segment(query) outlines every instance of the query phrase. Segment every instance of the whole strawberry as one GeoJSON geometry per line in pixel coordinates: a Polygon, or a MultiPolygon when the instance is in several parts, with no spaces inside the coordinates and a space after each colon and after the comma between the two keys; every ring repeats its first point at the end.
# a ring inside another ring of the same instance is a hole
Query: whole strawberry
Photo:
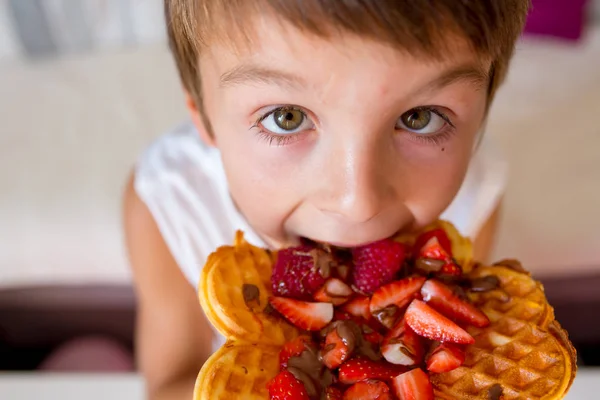
{"type": "Polygon", "coordinates": [[[385,239],[370,244],[352,249],[352,254],[354,266],[351,276],[351,282],[353,286],[361,292],[368,295],[372,294],[376,289],[383,285],[392,281],[397,273],[402,267],[406,253],[404,245],[390,239],[385,239]]]}
{"type": "Polygon", "coordinates": [[[267,389],[269,392],[269,396],[270,400],[309,400],[309,397],[303,384],[295,378],[293,374],[286,370],[283,370],[276,376],[272,380],[267,383],[267,389]]]}
{"type": "Polygon", "coordinates": [[[289,248],[283,249],[277,253],[277,257],[271,277],[272,288],[275,295],[302,300],[311,300],[313,295],[324,285],[326,278],[322,274],[320,268],[317,266],[319,254],[314,248],[307,246],[301,246],[299,247],[289,248]]]}

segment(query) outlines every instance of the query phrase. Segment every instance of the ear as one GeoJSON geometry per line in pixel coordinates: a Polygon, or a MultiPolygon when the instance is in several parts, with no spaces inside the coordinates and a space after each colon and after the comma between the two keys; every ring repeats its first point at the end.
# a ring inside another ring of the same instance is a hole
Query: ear
{"type": "Polygon", "coordinates": [[[209,132],[196,102],[193,98],[189,93],[190,92],[185,91],[184,93],[186,106],[190,115],[192,121],[194,125],[199,133],[201,140],[206,144],[210,146],[215,146],[215,140],[209,132]]]}

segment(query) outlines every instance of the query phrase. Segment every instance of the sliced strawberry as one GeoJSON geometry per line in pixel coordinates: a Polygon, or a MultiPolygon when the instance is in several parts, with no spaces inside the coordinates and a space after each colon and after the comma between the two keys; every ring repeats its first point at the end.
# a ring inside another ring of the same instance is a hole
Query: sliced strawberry
{"type": "Polygon", "coordinates": [[[390,389],[384,382],[378,381],[361,381],[353,385],[344,392],[343,400],[391,400],[390,389]]]}
{"type": "Polygon", "coordinates": [[[272,307],[276,310],[295,326],[303,330],[314,331],[324,328],[333,319],[333,305],[330,303],[311,303],[283,297],[271,297],[269,301],[272,307]]]}
{"type": "Polygon", "coordinates": [[[488,326],[490,322],[487,316],[481,311],[471,304],[457,297],[450,288],[438,280],[430,279],[425,283],[421,289],[421,294],[424,301],[433,308],[447,316],[457,321],[467,323],[482,328],[488,326]]]}
{"type": "Polygon", "coordinates": [[[381,351],[384,358],[390,363],[408,366],[419,364],[422,360],[424,353],[424,346],[423,341],[420,336],[415,333],[407,324],[404,317],[387,333],[382,342],[381,351]]]}
{"type": "Polygon", "coordinates": [[[313,346],[311,338],[306,336],[299,336],[291,341],[286,343],[283,347],[279,354],[280,370],[287,368],[287,363],[290,358],[299,356],[308,348],[313,346]]]}
{"type": "Polygon", "coordinates": [[[363,332],[363,338],[367,341],[371,343],[376,345],[380,345],[383,339],[383,335],[380,333],[372,329],[368,326],[363,324],[362,328],[363,332]]]}
{"type": "Polygon", "coordinates": [[[407,371],[407,368],[402,366],[391,364],[384,361],[374,361],[364,358],[354,358],[341,365],[338,372],[339,381],[344,384],[353,384],[358,382],[372,379],[377,380],[387,381],[402,373],[407,371]]]}
{"type": "Polygon", "coordinates": [[[366,296],[357,296],[346,303],[340,307],[341,310],[346,312],[354,316],[362,318],[366,320],[371,320],[370,303],[370,298],[366,296]]]}
{"type": "Polygon", "coordinates": [[[419,368],[415,368],[396,377],[392,382],[392,389],[399,400],[434,400],[433,388],[427,374],[419,368]]]}
{"type": "Polygon", "coordinates": [[[465,360],[465,350],[458,345],[450,343],[442,343],[434,349],[432,353],[427,358],[426,362],[428,370],[435,373],[439,373],[448,372],[462,365],[465,360]]]}
{"type": "Polygon", "coordinates": [[[352,254],[354,265],[350,278],[353,286],[361,293],[369,295],[381,286],[392,281],[404,262],[406,250],[404,245],[391,239],[385,239],[370,244],[352,249],[352,254]]]}
{"type": "Polygon", "coordinates": [[[316,293],[314,297],[316,301],[333,303],[331,304],[336,305],[340,305],[348,301],[349,298],[353,293],[352,289],[345,283],[341,280],[337,278],[329,278],[325,283],[316,293]]]}
{"type": "Polygon", "coordinates": [[[405,314],[405,318],[408,325],[418,334],[429,339],[442,342],[449,342],[461,344],[471,344],[475,342],[472,336],[456,324],[420,300],[414,300],[409,306],[405,314]]]}
{"type": "Polygon", "coordinates": [[[422,277],[412,277],[392,282],[381,287],[375,291],[370,301],[369,307],[371,314],[385,326],[391,328],[396,322],[404,308],[419,294],[421,287],[425,282],[426,278],[422,277]]]}
{"type": "Polygon", "coordinates": [[[452,255],[452,245],[450,240],[447,234],[444,230],[440,228],[436,228],[425,232],[420,235],[415,242],[414,247],[415,249],[419,250],[433,237],[437,238],[438,242],[447,254],[451,257],[452,255]]]}
{"type": "Polygon", "coordinates": [[[354,350],[354,340],[345,340],[340,335],[337,328],[332,328],[326,336],[324,346],[321,350],[321,356],[323,364],[330,369],[336,368],[346,361],[350,356],[354,350]]]}
{"type": "Polygon", "coordinates": [[[458,276],[462,275],[462,269],[456,264],[452,258],[451,253],[447,252],[440,243],[436,236],[432,236],[419,251],[419,256],[427,259],[444,261],[445,264],[442,266],[439,272],[441,274],[458,276]]]}
{"type": "Polygon", "coordinates": [[[284,370],[267,383],[267,388],[269,392],[269,396],[270,400],[309,400],[309,397],[303,384],[298,380],[288,370],[284,370]]]}
{"type": "Polygon", "coordinates": [[[326,388],[325,392],[325,396],[324,400],[343,400],[343,393],[339,388],[332,386],[330,386],[326,388]]]}

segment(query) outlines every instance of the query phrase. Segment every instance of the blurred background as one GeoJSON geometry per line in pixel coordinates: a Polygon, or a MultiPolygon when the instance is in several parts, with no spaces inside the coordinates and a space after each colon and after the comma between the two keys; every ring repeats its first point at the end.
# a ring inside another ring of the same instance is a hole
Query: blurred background
{"type": "MultiPolygon", "coordinates": [[[[34,370],[48,362],[47,355],[74,337],[105,335],[131,350],[135,309],[121,228],[120,199],[126,177],[141,150],[157,136],[186,118],[178,77],[166,45],[161,0],[0,0],[0,370],[34,370]]],[[[510,174],[493,258],[518,257],[544,284],[561,323],[568,329],[580,352],[580,364],[600,365],[600,195],[600,0],[534,0],[535,7],[518,48],[508,80],[500,91],[491,112],[487,131],[501,147],[509,161],[510,174]]],[[[123,371],[135,368],[122,364],[123,371]]]]}

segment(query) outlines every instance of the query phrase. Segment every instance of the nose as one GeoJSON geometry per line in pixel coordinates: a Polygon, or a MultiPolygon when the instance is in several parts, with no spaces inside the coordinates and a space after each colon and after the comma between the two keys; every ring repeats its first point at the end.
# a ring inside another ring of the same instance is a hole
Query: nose
{"type": "Polygon", "coordinates": [[[387,170],[388,165],[386,151],[377,147],[377,143],[369,143],[364,140],[353,143],[346,141],[334,149],[331,153],[319,179],[322,183],[319,186],[321,191],[319,208],[324,212],[351,224],[363,223],[373,219],[386,210],[394,199],[394,186],[392,182],[391,170],[387,170]]]}

